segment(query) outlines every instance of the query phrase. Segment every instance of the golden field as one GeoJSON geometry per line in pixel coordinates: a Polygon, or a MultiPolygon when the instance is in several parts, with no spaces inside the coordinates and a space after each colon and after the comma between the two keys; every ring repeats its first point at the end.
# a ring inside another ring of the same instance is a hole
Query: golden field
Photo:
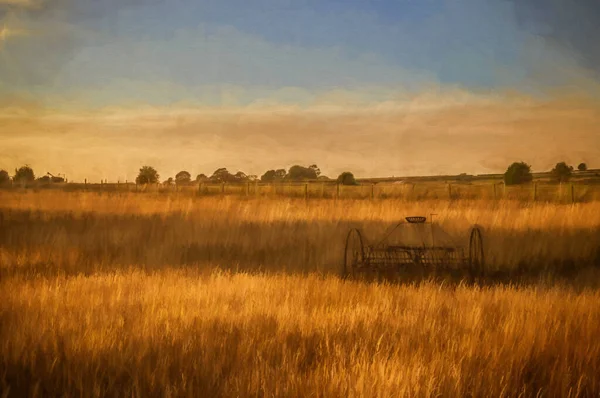
{"type": "Polygon", "coordinates": [[[278,271],[337,273],[340,267],[346,234],[351,227],[360,227],[370,242],[375,242],[393,225],[410,215],[430,215],[461,244],[465,244],[471,224],[483,226],[487,269],[499,276],[554,272],[571,274],[600,262],[600,201],[567,205],[512,201],[426,200],[422,201],[382,200],[347,200],[278,198],[274,199],[139,193],[118,194],[50,191],[0,191],[2,218],[1,274],[74,273],[121,269],[130,266],[146,269],[161,269],[165,264],[189,266],[206,265],[246,271],[278,271]]]}
{"type": "Polygon", "coordinates": [[[537,396],[597,396],[600,388],[600,292],[575,293],[565,288],[530,288],[498,287],[482,289],[463,287],[450,288],[432,284],[401,286],[343,282],[334,277],[230,274],[164,270],[148,274],[132,271],[87,276],[26,279],[16,278],[3,281],[0,295],[3,390],[14,396],[38,395],[101,396],[350,396],[537,396]]]}
{"type": "Polygon", "coordinates": [[[123,193],[118,194],[48,191],[0,191],[0,388],[3,396],[539,396],[599,396],[600,388],[600,276],[596,271],[600,257],[600,201],[565,205],[508,201],[461,200],[445,201],[278,199],[123,193]],[[405,216],[430,214],[461,243],[473,223],[483,226],[489,279],[481,286],[435,280],[381,284],[339,280],[337,276],[347,229],[360,226],[372,241],[405,216]]]}

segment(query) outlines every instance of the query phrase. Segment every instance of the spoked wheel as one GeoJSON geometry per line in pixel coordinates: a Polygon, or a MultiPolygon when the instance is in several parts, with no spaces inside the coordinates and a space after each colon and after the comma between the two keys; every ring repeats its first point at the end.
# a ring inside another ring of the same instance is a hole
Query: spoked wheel
{"type": "Polygon", "coordinates": [[[469,245],[469,270],[471,275],[474,279],[483,277],[485,268],[484,256],[483,241],[481,230],[479,226],[474,226],[471,231],[469,245]]]}
{"type": "Polygon", "coordinates": [[[356,229],[351,229],[347,236],[345,245],[344,258],[341,275],[343,279],[350,278],[354,278],[357,272],[357,268],[363,264],[365,255],[363,239],[360,230],[356,229]]]}

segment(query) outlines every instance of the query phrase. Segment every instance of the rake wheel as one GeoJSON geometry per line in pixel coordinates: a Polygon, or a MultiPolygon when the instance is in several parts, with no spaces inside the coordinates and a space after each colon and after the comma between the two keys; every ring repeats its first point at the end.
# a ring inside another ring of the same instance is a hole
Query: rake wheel
{"type": "Polygon", "coordinates": [[[483,244],[483,239],[480,227],[474,226],[471,230],[469,242],[469,255],[468,259],[469,269],[472,277],[476,278],[484,276],[485,264],[483,244]]]}
{"type": "Polygon", "coordinates": [[[341,275],[343,279],[352,278],[356,275],[357,269],[363,265],[365,256],[364,245],[362,235],[359,229],[353,229],[349,231],[346,240],[344,254],[344,260],[341,275]]]}

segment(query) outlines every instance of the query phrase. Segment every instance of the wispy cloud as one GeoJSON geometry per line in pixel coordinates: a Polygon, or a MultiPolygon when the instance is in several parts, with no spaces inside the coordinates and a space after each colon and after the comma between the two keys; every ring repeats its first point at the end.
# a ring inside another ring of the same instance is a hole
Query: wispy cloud
{"type": "MultiPolygon", "coordinates": [[[[80,103],[99,106],[129,103],[168,104],[181,101],[228,105],[253,103],[257,101],[310,102],[324,90],[336,97],[335,90],[362,89],[363,93],[385,89],[415,91],[432,84],[455,84],[472,89],[483,87],[489,90],[511,87],[532,93],[572,85],[588,92],[595,77],[588,70],[589,64],[579,63],[570,50],[540,36],[519,29],[514,10],[506,1],[434,1],[436,6],[415,5],[410,8],[427,7],[415,22],[409,18],[401,24],[393,23],[394,15],[383,18],[380,14],[388,10],[382,2],[369,2],[364,8],[383,7],[376,12],[355,8],[357,1],[342,6],[332,0],[320,2],[300,2],[291,8],[280,2],[264,0],[254,7],[243,1],[202,2],[182,0],[174,8],[168,0],[47,0],[0,0],[0,7],[9,7],[12,17],[4,19],[4,48],[10,55],[10,63],[0,63],[0,76],[5,84],[4,90],[24,92],[54,101],[60,94],[80,103]],[[27,32],[35,38],[15,40],[17,31],[27,32]],[[342,9],[327,10],[326,3],[342,9]]],[[[396,11],[408,6],[399,4],[396,11]]],[[[538,0],[523,0],[532,4],[538,0]]],[[[387,99],[378,93],[380,101],[387,99]]]]}
{"type": "Polygon", "coordinates": [[[36,8],[40,7],[43,3],[45,1],[41,0],[0,0],[0,6],[11,6],[15,7],[32,8],[36,8]]]}
{"type": "Polygon", "coordinates": [[[0,27],[0,45],[2,44],[1,43],[7,40],[11,37],[18,36],[25,36],[30,34],[31,32],[29,30],[23,29],[17,29],[11,28],[7,26],[4,26],[0,27]]]}
{"type": "Polygon", "coordinates": [[[8,40],[14,37],[30,35],[32,32],[22,26],[21,19],[22,13],[34,8],[38,8],[42,4],[42,0],[0,0],[0,49],[2,49],[8,40]]]}

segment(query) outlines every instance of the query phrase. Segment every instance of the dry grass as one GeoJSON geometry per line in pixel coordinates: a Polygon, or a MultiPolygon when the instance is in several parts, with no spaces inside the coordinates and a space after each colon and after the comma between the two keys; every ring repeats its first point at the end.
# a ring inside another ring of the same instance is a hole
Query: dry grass
{"type": "Polygon", "coordinates": [[[600,202],[564,206],[503,201],[353,201],[219,198],[142,194],[119,194],[0,191],[0,391],[7,396],[514,396],[598,396],[600,392],[600,290],[580,287],[599,283],[593,267],[598,261],[600,202]],[[429,282],[399,285],[344,282],[329,273],[337,272],[345,235],[349,227],[361,225],[369,236],[376,236],[405,215],[437,213],[437,220],[455,236],[465,236],[471,223],[484,225],[490,270],[497,276],[529,271],[546,282],[533,285],[477,287],[429,282]],[[578,287],[547,282],[554,275],[568,276],[568,271],[577,272],[578,287]],[[222,269],[269,271],[257,274],[229,272],[222,269]]]}
{"type": "Polygon", "coordinates": [[[307,203],[299,199],[242,199],[235,197],[193,197],[182,195],[68,193],[60,192],[0,192],[4,229],[0,236],[4,244],[0,246],[1,273],[91,272],[134,265],[149,269],[165,265],[218,264],[236,269],[308,272],[337,272],[341,261],[345,236],[351,227],[361,227],[372,242],[380,238],[388,228],[406,216],[437,214],[436,220],[455,237],[458,244],[465,243],[470,225],[476,223],[483,226],[488,270],[493,273],[507,274],[526,271],[569,273],[600,262],[600,202],[565,205],[503,201],[415,201],[312,200],[307,203]]]}
{"type": "Polygon", "coordinates": [[[403,286],[345,283],[336,278],[207,273],[164,270],[150,275],[134,271],[78,277],[27,280],[16,278],[3,282],[0,292],[2,389],[12,395],[123,396],[408,396],[598,396],[600,388],[600,292],[575,293],[562,287],[549,289],[501,287],[478,289],[465,287],[447,288],[434,284],[403,286]]]}

